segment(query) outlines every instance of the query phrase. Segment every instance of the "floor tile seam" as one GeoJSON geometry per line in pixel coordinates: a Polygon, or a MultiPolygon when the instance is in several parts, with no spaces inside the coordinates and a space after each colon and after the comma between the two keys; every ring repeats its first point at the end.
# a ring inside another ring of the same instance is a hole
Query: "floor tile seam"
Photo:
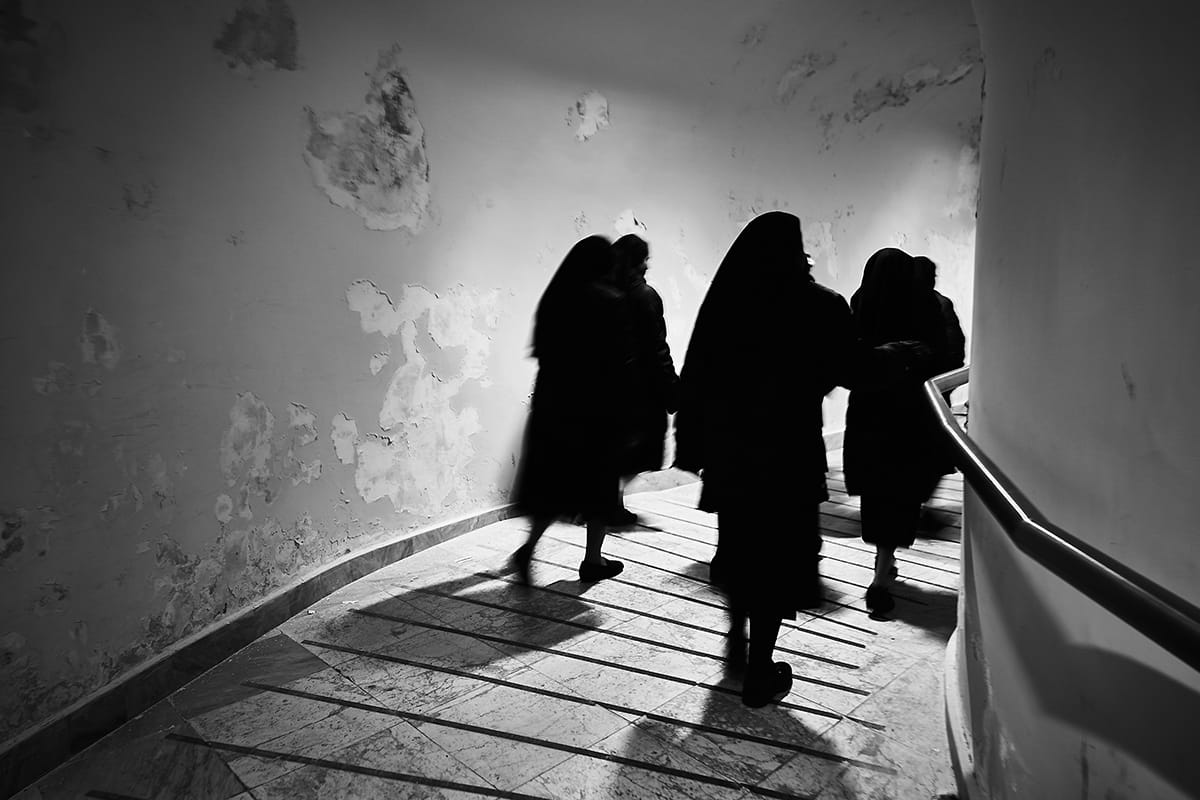
{"type": "MultiPolygon", "coordinates": [[[[341,772],[348,772],[438,788],[443,788],[486,797],[504,800],[545,800],[541,797],[502,790],[482,778],[484,785],[477,786],[409,773],[403,773],[366,766],[271,751],[247,752],[260,757],[300,761],[302,766],[313,766],[341,772]]],[[[191,740],[176,737],[183,741],[211,749],[228,749],[236,751],[254,751],[256,748],[245,748],[227,743],[207,741],[202,739],[191,740]]]]}
{"type": "MultiPolygon", "coordinates": [[[[691,688],[700,688],[727,695],[737,695],[737,691],[719,685],[708,683],[703,679],[698,680],[665,673],[660,673],[583,654],[532,644],[522,644],[526,647],[571,660],[577,660],[607,669],[638,674],[691,688]]],[[[416,662],[388,654],[360,651],[363,656],[411,664],[417,667],[442,672],[458,673],[490,682],[496,682],[492,678],[477,675],[438,665],[416,662]]],[[[809,701],[815,703],[812,708],[786,703],[782,704],[810,714],[840,718],[841,713],[817,701],[809,701]]],[[[492,639],[501,638],[483,634],[460,633],[473,638],[492,639]]],[[[346,650],[355,648],[312,642],[315,646],[323,646],[346,650]]],[[[524,665],[546,677],[550,677],[533,665],[524,665]]],[[[719,670],[705,675],[718,674],[719,670]]],[[[859,692],[850,692],[858,697],[859,692]]]]}
{"type": "MultiPolygon", "coordinates": [[[[693,556],[680,553],[633,539],[619,538],[622,542],[637,544],[674,557],[693,561],[693,556]]],[[[851,561],[825,555],[821,558],[829,558],[837,562],[870,570],[871,567],[851,561]]],[[[951,591],[957,591],[957,587],[951,587],[914,577],[911,580],[951,591]]],[[[695,541],[688,537],[669,531],[661,531],[664,533],[691,541],[695,541]]],[[[867,588],[865,584],[851,584],[863,589],[867,588]]],[[[696,558],[693,563],[705,563],[696,558]]],[[[859,552],[864,552],[854,548],[849,548],[859,552]]],[[[836,545],[840,542],[831,542],[836,545]]],[[[913,601],[919,603],[921,601],[913,601]]]]}
{"type": "MultiPolygon", "coordinates": [[[[397,720],[396,724],[389,725],[337,742],[330,755],[360,743],[371,737],[405,723],[405,720],[397,720]]],[[[246,787],[246,791],[253,792],[254,789],[265,785],[283,777],[304,766],[301,764],[294,764],[291,768],[251,786],[246,781],[241,775],[234,771],[240,782],[246,787]]],[[[291,732],[257,744],[244,746],[268,749],[266,746],[283,738],[334,716],[332,714],[317,721],[291,732]]],[[[224,751],[217,751],[219,757],[226,761],[232,771],[232,763],[239,758],[245,758],[253,756],[240,755],[230,761],[224,751]]],[[[209,739],[210,737],[201,734],[200,738],[209,739]]],[[[297,755],[304,755],[304,747],[297,755]]]]}
{"type": "MultiPolygon", "coordinates": [[[[932,563],[923,563],[910,557],[903,556],[898,553],[896,560],[900,563],[908,563],[913,565],[948,573],[957,576],[962,573],[958,570],[952,570],[946,567],[936,565],[932,563]]],[[[832,537],[827,540],[832,545],[843,547],[850,550],[872,556],[874,555],[874,548],[870,546],[860,547],[841,541],[841,537],[832,537]]]]}
{"type": "MultiPolygon", "coordinates": [[[[635,584],[625,579],[612,579],[613,584],[628,584],[639,590],[661,594],[671,597],[673,601],[681,601],[693,603],[720,610],[727,611],[727,605],[700,597],[681,594],[662,587],[635,584]]],[[[784,620],[784,630],[797,631],[838,642],[845,645],[861,649],[866,647],[866,643],[841,638],[830,634],[805,629],[804,625],[822,618],[822,614],[812,611],[803,612],[808,617],[802,624],[791,620],[784,620]]],[[[874,636],[876,632],[843,623],[839,623],[866,635],[874,636]]],[[[567,570],[563,565],[536,557],[534,563],[544,563],[567,570]]],[[[834,620],[825,620],[831,624],[840,624],[834,620]]],[[[652,569],[660,569],[651,565],[646,565],[652,569]]],[[[678,575],[677,573],[667,572],[672,575],[678,575]]]]}
{"type": "MultiPolygon", "coordinates": [[[[900,575],[899,578],[904,580],[927,585],[935,588],[957,593],[959,587],[945,585],[908,575],[900,575]]],[[[822,560],[826,558],[835,563],[843,564],[874,572],[874,567],[828,556],[822,556],[822,560]]],[[[822,573],[823,578],[836,581],[854,586],[859,589],[866,590],[869,585],[856,582],[834,576],[827,573],[822,573]]],[[[912,598],[903,598],[920,605],[930,605],[923,601],[912,598]]],[[[896,593],[896,598],[905,596],[896,593]]]]}
{"type": "MultiPolygon", "coordinates": [[[[470,774],[476,776],[486,786],[492,786],[498,789],[494,783],[490,781],[469,765],[430,736],[418,725],[405,720],[405,724],[409,725],[417,734],[439,751],[448,757],[461,768],[465,770],[470,774]]],[[[564,762],[560,761],[539,772],[538,776],[564,762]]],[[[511,790],[515,792],[521,790],[519,786],[511,790]]],[[[562,760],[567,761],[569,756],[562,760]]],[[[529,784],[527,782],[521,786],[529,784]]]]}
{"type": "MultiPolygon", "coordinates": [[[[688,581],[701,590],[705,590],[712,594],[717,594],[717,591],[706,582],[688,574],[674,571],[662,566],[624,556],[626,561],[688,581]]],[[[835,601],[828,601],[826,605],[832,605],[838,607],[821,610],[806,609],[802,612],[812,616],[818,616],[823,617],[842,608],[854,610],[866,614],[864,609],[855,609],[848,605],[839,603],[835,601]]],[[[869,635],[875,635],[874,631],[839,620],[829,619],[829,622],[847,627],[869,635]]],[[[564,542],[579,547],[583,546],[568,542],[564,542]]],[[[554,539],[561,542],[566,541],[554,539]]]]}
{"type": "MultiPolygon", "coordinates": [[[[694,655],[717,661],[725,661],[723,652],[710,652],[623,632],[619,628],[636,623],[642,619],[652,619],[657,622],[676,625],[708,634],[720,640],[725,639],[725,634],[697,625],[693,625],[657,615],[646,615],[631,609],[632,618],[619,621],[612,627],[595,626],[562,619],[539,613],[503,606],[499,604],[481,601],[473,601],[467,598],[455,598],[467,603],[476,602],[483,607],[531,617],[540,620],[564,625],[597,634],[605,634],[628,640],[694,655]]],[[[821,655],[800,650],[788,649],[786,652],[799,657],[846,669],[859,669],[858,665],[821,655]]],[[[433,596],[449,597],[442,593],[437,593],[433,596]]],[[[429,591],[419,589],[415,591],[429,591]]]]}
{"type": "MultiPolygon", "coordinates": [[[[436,725],[500,739],[504,739],[566,753],[572,756],[597,759],[694,781],[736,789],[746,787],[745,783],[722,775],[712,768],[713,776],[622,756],[597,749],[595,745],[615,735],[622,729],[634,724],[623,720],[620,728],[598,737],[588,746],[569,745],[565,743],[449,720],[433,718],[428,715],[405,712],[385,706],[370,709],[382,714],[397,717],[399,723],[407,723],[458,763],[462,762],[420,729],[422,725],[436,725]]],[[[651,736],[669,748],[676,751],[701,765],[705,765],[670,742],[666,742],[651,732],[641,727],[641,731],[651,736]]],[[[326,702],[340,704],[347,702],[336,698],[325,698],[326,702]]],[[[333,752],[339,752],[352,746],[354,742],[333,752]]],[[[473,774],[478,775],[469,765],[463,764],[473,774]]],[[[480,777],[487,785],[495,786],[492,782],[480,777]]],[[[359,740],[365,739],[380,732],[375,731],[359,740]]],[[[253,749],[267,749],[255,745],[253,749]]],[[[356,703],[356,707],[364,704],[356,703]]]]}

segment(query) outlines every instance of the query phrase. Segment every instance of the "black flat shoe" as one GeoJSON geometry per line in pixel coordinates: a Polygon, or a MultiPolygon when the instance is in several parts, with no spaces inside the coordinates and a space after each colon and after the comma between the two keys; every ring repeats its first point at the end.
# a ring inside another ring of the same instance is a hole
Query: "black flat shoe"
{"type": "Polygon", "coordinates": [[[895,602],[887,587],[872,585],[867,589],[865,601],[867,609],[874,614],[886,614],[893,610],[895,606],[895,602]]]}
{"type": "Polygon", "coordinates": [[[637,525],[640,521],[640,517],[636,514],[626,508],[622,507],[612,514],[609,523],[612,527],[627,527],[637,525]]]}
{"type": "Polygon", "coordinates": [[[581,582],[590,583],[613,577],[621,573],[624,567],[623,562],[607,559],[601,564],[594,564],[587,562],[581,562],[579,569],[579,578],[581,582]]]}
{"type": "Polygon", "coordinates": [[[514,552],[510,558],[510,564],[515,571],[520,585],[527,587],[531,585],[531,564],[533,552],[533,548],[527,544],[520,547],[514,552]]]}
{"type": "Polygon", "coordinates": [[[780,700],[789,692],[793,682],[792,671],[790,665],[784,662],[777,662],[772,665],[772,670],[760,672],[748,671],[742,688],[742,701],[745,706],[752,708],[761,708],[774,701],[780,700]]]}

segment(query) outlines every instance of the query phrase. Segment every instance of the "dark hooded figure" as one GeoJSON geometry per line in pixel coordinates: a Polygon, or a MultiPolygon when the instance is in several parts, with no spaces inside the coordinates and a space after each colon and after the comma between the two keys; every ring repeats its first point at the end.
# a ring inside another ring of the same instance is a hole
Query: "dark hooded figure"
{"type": "Polygon", "coordinates": [[[953,471],[931,412],[927,408],[922,389],[922,382],[948,368],[946,336],[941,310],[931,288],[918,279],[913,257],[901,250],[889,247],[876,252],[866,263],[861,286],[850,299],[856,331],[862,342],[870,346],[894,340],[914,340],[926,345],[931,357],[913,367],[903,379],[885,386],[860,386],[850,391],[843,448],[844,469],[848,494],[861,496],[862,539],[876,547],[875,577],[867,592],[866,605],[873,613],[885,614],[895,606],[889,590],[896,575],[894,549],[913,545],[921,508],[943,475],[953,471]]]}
{"type": "MultiPolygon", "coordinates": [[[[657,291],[645,281],[649,248],[646,242],[635,234],[626,234],[613,243],[617,287],[624,293],[631,320],[635,354],[634,363],[635,388],[626,400],[635,433],[631,446],[622,456],[621,473],[626,480],[639,473],[662,470],[669,413],[674,413],[677,403],[678,380],[666,336],[663,303],[657,291]]],[[[636,523],[637,517],[620,503],[611,522],[620,525],[636,523]]]]}
{"type": "Polygon", "coordinates": [[[618,500],[620,457],[631,436],[627,410],[613,399],[633,391],[633,352],[628,313],[621,294],[613,285],[613,264],[609,239],[593,235],[578,242],[565,258],[543,294],[536,310],[531,352],[539,364],[513,499],[521,514],[532,517],[529,537],[511,558],[522,583],[528,585],[534,546],[555,518],[583,516],[587,524],[586,555],[579,568],[580,580],[588,583],[617,575],[623,568],[622,562],[604,559],[601,554],[609,517],[618,500]]]}
{"type": "Polygon", "coordinates": [[[798,608],[820,603],[818,505],[827,498],[825,479],[827,465],[822,430],[822,399],[843,377],[853,346],[852,319],[844,298],[812,281],[798,217],[777,210],[752,219],[727,251],[700,307],[681,373],[680,402],[675,421],[676,467],[702,474],[701,510],[718,513],[719,543],[711,578],[727,592],[731,622],[728,647],[729,667],[745,671],[743,703],[756,708],[787,692],[792,682],[790,665],[772,662],[772,654],[782,619],[794,619],[798,608]],[[748,618],[750,631],[748,661],[744,630],[748,618]]]}
{"type": "Polygon", "coordinates": [[[951,300],[935,289],[937,270],[936,263],[925,256],[915,256],[914,267],[918,285],[930,289],[939,305],[941,312],[947,348],[945,359],[944,370],[956,369],[964,365],[966,355],[965,338],[958,315],[951,300]]]}

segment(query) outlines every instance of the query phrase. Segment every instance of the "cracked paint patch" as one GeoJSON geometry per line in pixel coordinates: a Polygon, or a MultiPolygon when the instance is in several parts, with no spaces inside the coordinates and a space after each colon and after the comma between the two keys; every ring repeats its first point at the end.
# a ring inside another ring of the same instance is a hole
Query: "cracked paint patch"
{"type": "Polygon", "coordinates": [[[41,377],[34,377],[32,380],[34,391],[41,395],[59,394],[71,385],[72,373],[69,367],[64,363],[52,361],[48,365],[48,371],[46,375],[41,377]]]}
{"type": "Polygon", "coordinates": [[[776,102],[786,105],[792,101],[804,82],[821,71],[833,65],[837,59],[836,53],[829,51],[810,51],[791,63],[778,82],[776,89],[776,102]]]}
{"type": "Polygon", "coordinates": [[[296,454],[298,450],[316,441],[318,437],[315,425],[316,421],[315,415],[305,406],[294,402],[289,404],[289,424],[287,445],[282,476],[291,480],[293,487],[302,483],[308,484],[320,477],[322,466],[320,459],[305,461],[296,454]]]}
{"type": "Polygon", "coordinates": [[[390,362],[390,355],[386,353],[375,353],[371,358],[369,362],[369,369],[372,375],[378,375],[381,370],[390,362]]]}
{"type": "Polygon", "coordinates": [[[50,613],[62,613],[61,605],[70,595],[69,589],[62,584],[55,582],[49,582],[42,584],[38,593],[38,598],[34,603],[33,609],[36,616],[43,616],[50,613]]]}
{"type": "Polygon", "coordinates": [[[581,142],[587,141],[600,130],[610,127],[609,103],[606,97],[598,91],[592,90],[582,95],[568,111],[568,121],[576,121],[575,140],[581,142]]]}
{"type": "Polygon", "coordinates": [[[339,413],[332,419],[330,437],[334,448],[335,454],[341,464],[352,464],[355,460],[355,443],[358,438],[358,431],[356,422],[344,413],[339,413]]]}
{"type": "Polygon", "coordinates": [[[430,199],[429,166],[426,156],[423,127],[417,117],[415,103],[406,73],[399,65],[400,46],[395,45],[381,53],[376,68],[372,74],[364,112],[319,115],[308,109],[310,134],[304,155],[317,186],[323,190],[334,204],[352,211],[362,217],[368,230],[405,229],[414,234],[421,232],[426,221],[430,199]]]}
{"type": "Polygon", "coordinates": [[[232,68],[266,67],[284,70],[296,70],[298,66],[298,43],[295,17],[289,5],[283,0],[243,0],[232,20],[225,23],[221,33],[213,43],[213,47],[226,56],[228,65],[232,68]]]}
{"type": "Polygon", "coordinates": [[[228,524],[233,519],[233,500],[229,495],[225,494],[219,495],[214,504],[214,515],[218,521],[223,525],[228,524]]]}
{"type": "Polygon", "coordinates": [[[99,313],[90,308],[85,315],[80,341],[82,362],[86,364],[99,364],[109,371],[114,370],[121,358],[121,351],[116,336],[116,329],[99,313]]]}
{"type": "Polygon", "coordinates": [[[349,308],[359,314],[363,331],[367,333],[377,332],[387,337],[394,336],[403,320],[388,295],[369,280],[361,280],[353,283],[346,289],[346,297],[349,308]]]}
{"type": "Polygon", "coordinates": [[[642,235],[646,233],[647,227],[644,222],[638,219],[635,215],[632,209],[624,209],[614,221],[614,229],[618,237],[628,234],[633,234],[642,235]]]}
{"type": "Polygon", "coordinates": [[[840,273],[838,258],[837,247],[833,231],[833,222],[815,220],[804,223],[804,229],[805,249],[812,258],[814,265],[824,267],[831,279],[837,279],[840,273]]]}
{"type": "Polygon", "coordinates": [[[229,413],[230,426],[223,436],[220,447],[220,466],[228,487],[239,487],[240,501],[237,514],[248,518],[253,516],[248,501],[251,494],[259,495],[269,504],[274,499],[275,489],[271,466],[272,447],[271,442],[274,426],[274,416],[268,406],[251,392],[240,393],[229,413]]]}
{"type": "Polygon", "coordinates": [[[174,492],[174,484],[171,478],[166,462],[161,455],[156,453],[147,460],[146,469],[150,479],[151,489],[151,499],[155,509],[168,519],[172,517],[176,504],[176,500],[174,492]]]}
{"type": "Polygon", "coordinates": [[[460,285],[436,294],[421,286],[406,286],[396,303],[370,282],[359,281],[349,288],[350,307],[358,312],[365,332],[382,332],[400,339],[392,348],[396,365],[381,403],[378,421],[382,434],[372,433],[361,437],[349,417],[335,418],[334,445],[341,463],[356,463],[355,487],[366,502],[388,498],[395,509],[425,515],[450,510],[459,499],[470,495],[470,465],[476,454],[470,438],[481,430],[477,409],[457,406],[455,400],[468,380],[488,387],[487,362],[491,347],[490,331],[498,325],[499,291],[473,292],[460,285]]]}
{"type": "Polygon", "coordinates": [[[0,510],[0,566],[25,548],[24,536],[21,532],[28,516],[26,510],[18,508],[13,510],[0,510]]]}
{"type": "Polygon", "coordinates": [[[124,510],[130,514],[136,514],[144,508],[144,496],[138,487],[134,484],[129,484],[125,489],[110,493],[105,503],[99,511],[100,517],[106,522],[110,521],[124,510]]]}

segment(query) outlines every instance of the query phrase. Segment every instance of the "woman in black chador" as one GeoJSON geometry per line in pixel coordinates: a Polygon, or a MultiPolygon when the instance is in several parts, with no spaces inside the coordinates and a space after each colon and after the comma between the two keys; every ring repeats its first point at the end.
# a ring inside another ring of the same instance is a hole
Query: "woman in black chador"
{"type": "Polygon", "coordinates": [[[619,499],[619,457],[631,435],[626,410],[613,400],[631,392],[633,355],[629,321],[622,295],[613,285],[613,263],[608,239],[594,235],[578,242],[567,255],[541,297],[535,316],[531,353],[539,364],[513,500],[522,514],[532,517],[529,538],[511,557],[521,581],[528,585],[534,546],[557,516],[583,516],[587,525],[586,555],[579,567],[580,581],[593,582],[619,574],[624,564],[603,558],[601,551],[608,520],[619,499]]]}
{"type": "Polygon", "coordinates": [[[843,451],[847,492],[861,497],[862,538],[876,547],[875,574],[866,596],[867,609],[883,615],[895,607],[889,588],[896,575],[895,548],[912,546],[922,504],[927,500],[943,475],[953,471],[931,411],[927,408],[922,389],[922,382],[950,367],[945,329],[939,304],[931,288],[920,278],[912,257],[900,249],[888,248],[876,252],[866,263],[862,283],[851,301],[857,335],[866,346],[899,339],[920,341],[930,352],[928,358],[912,367],[906,376],[892,385],[853,388],[849,397],[843,451]]]}
{"type": "MultiPolygon", "coordinates": [[[[613,243],[617,285],[624,294],[631,320],[635,353],[634,364],[635,390],[629,397],[620,400],[629,404],[628,413],[635,428],[635,437],[626,453],[622,455],[621,474],[623,479],[629,479],[639,473],[662,470],[669,413],[674,413],[677,403],[678,379],[666,338],[663,304],[658,292],[645,281],[649,248],[646,242],[635,234],[626,234],[613,243]]],[[[629,525],[637,522],[637,517],[620,503],[611,522],[616,525],[629,525]]]]}
{"type": "Polygon", "coordinates": [[[727,592],[730,613],[729,666],[735,670],[745,669],[743,703],[756,708],[787,692],[792,682],[790,665],[771,661],[782,619],[794,619],[797,609],[820,602],[818,505],[827,498],[825,476],[827,466],[822,431],[822,398],[838,383],[850,363],[854,345],[849,308],[841,296],[812,281],[798,217],[775,210],[751,220],[726,253],[702,303],[681,372],[680,403],[675,417],[676,467],[702,474],[701,510],[718,513],[719,543],[711,578],[727,592]],[[748,618],[750,632],[748,661],[744,630],[748,618]]]}

